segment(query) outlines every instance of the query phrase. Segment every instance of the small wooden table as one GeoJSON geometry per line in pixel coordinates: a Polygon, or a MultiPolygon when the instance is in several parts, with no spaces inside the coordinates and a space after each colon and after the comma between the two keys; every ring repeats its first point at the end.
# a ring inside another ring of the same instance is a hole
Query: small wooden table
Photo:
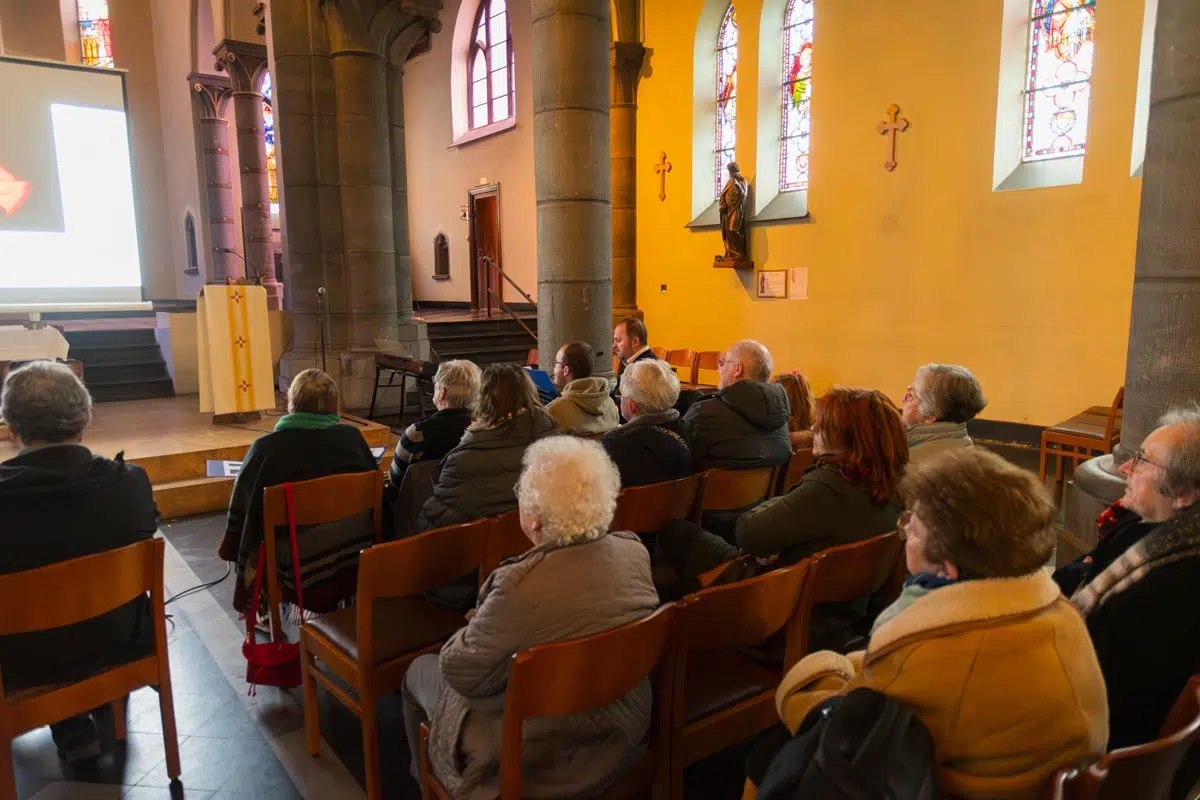
{"type": "Polygon", "coordinates": [[[425,406],[425,396],[422,390],[422,384],[427,385],[432,395],[433,389],[433,379],[439,364],[414,358],[383,353],[375,353],[375,384],[367,419],[373,419],[379,388],[392,388],[395,377],[399,374],[401,382],[401,413],[405,411],[407,394],[407,377],[412,376],[415,381],[421,418],[426,415],[425,406]],[[388,380],[386,384],[380,384],[381,373],[388,372],[388,380]]]}

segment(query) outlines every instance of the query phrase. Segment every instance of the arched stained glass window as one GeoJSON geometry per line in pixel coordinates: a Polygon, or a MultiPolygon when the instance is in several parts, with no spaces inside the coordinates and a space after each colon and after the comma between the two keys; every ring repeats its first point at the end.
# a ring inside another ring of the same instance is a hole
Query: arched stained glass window
{"type": "Polygon", "coordinates": [[[782,69],[783,95],[781,115],[779,191],[804,190],[808,189],[811,119],[813,24],[814,15],[813,0],[789,0],[783,34],[783,60],[782,69]]]}
{"type": "Polygon", "coordinates": [[[719,197],[726,177],[726,166],[735,159],[736,130],[737,63],[738,59],[738,31],[735,11],[731,3],[724,16],[719,30],[717,48],[717,103],[714,172],[714,197],[719,197]]]}
{"type": "Polygon", "coordinates": [[[468,55],[469,78],[468,91],[468,104],[470,108],[470,128],[475,129],[511,118],[515,114],[514,95],[514,62],[508,20],[506,0],[481,0],[476,14],[474,36],[468,55]]]}
{"type": "Polygon", "coordinates": [[[107,0],[77,0],[77,11],[82,61],[85,65],[109,68],[115,67],[113,53],[108,4],[107,0]]]}
{"type": "Polygon", "coordinates": [[[1025,103],[1023,161],[1035,161],[1082,154],[1085,150],[1094,48],[1095,0],[1031,0],[1030,50],[1025,103]]]}
{"type": "Polygon", "coordinates": [[[265,71],[262,79],[261,92],[263,96],[263,118],[266,147],[266,167],[268,179],[268,193],[273,212],[277,210],[278,196],[277,159],[275,127],[272,102],[273,88],[271,74],[265,71]]]}

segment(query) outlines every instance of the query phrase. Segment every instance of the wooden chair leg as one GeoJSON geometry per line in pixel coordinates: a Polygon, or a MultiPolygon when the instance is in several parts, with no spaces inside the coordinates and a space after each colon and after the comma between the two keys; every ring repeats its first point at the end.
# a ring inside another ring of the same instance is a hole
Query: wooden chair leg
{"type": "Polygon", "coordinates": [[[11,739],[5,738],[0,741],[0,800],[18,800],[14,769],[11,748],[11,739]]]}
{"type": "Polygon", "coordinates": [[[310,756],[317,757],[320,753],[320,744],[321,738],[319,726],[319,715],[317,689],[316,681],[311,672],[315,667],[314,659],[305,651],[303,635],[301,637],[301,658],[302,680],[304,695],[304,707],[306,740],[310,756]]]}
{"type": "Polygon", "coordinates": [[[1048,447],[1044,435],[1040,447],[1039,470],[1039,480],[1044,486],[1047,470],[1047,465],[1048,447]]]}
{"type": "Polygon", "coordinates": [[[376,698],[368,686],[360,693],[360,701],[366,789],[367,800],[383,800],[380,771],[376,717],[376,698]]]}
{"type": "Polygon", "coordinates": [[[160,669],[159,702],[168,777],[173,781],[179,777],[181,772],[177,730],[173,702],[173,696],[168,666],[164,661],[160,669]]]}
{"type": "Polygon", "coordinates": [[[119,698],[110,704],[114,722],[115,740],[122,741],[126,739],[127,732],[126,721],[126,704],[124,698],[119,698]]]}

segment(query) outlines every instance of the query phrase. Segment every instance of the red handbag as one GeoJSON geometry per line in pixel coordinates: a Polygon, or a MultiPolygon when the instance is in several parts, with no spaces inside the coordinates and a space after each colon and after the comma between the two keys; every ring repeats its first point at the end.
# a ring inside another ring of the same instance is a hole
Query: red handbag
{"type": "MultiPolygon", "coordinates": [[[[247,635],[242,648],[247,664],[246,680],[250,684],[249,695],[255,695],[258,684],[286,689],[295,688],[301,685],[301,665],[299,644],[283,641],[257,642],[255,636],[255,625],[265,564],[266,549],[264,541],[260,546],[256,575],[246,617],[247,635]]],[[[293,484],[284,483],[290,542],[296,589],[296,598],[302,621],[304,612],[302,598],[296,526],[293,510],[293,484]]],[[[264,535],[274,535],[274,531],[264,531],[264,535]]]]}

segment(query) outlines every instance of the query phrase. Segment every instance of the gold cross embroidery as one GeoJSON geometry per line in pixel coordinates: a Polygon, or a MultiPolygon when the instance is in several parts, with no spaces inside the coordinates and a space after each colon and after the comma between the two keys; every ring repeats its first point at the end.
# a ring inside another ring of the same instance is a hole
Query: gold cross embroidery
{"type": "Polygon", "coordinates": [[[236,303],[240,303],[241,295],[240,291],[235,289],[231,294],[231,300],[236,303]]]}
{"type": "Polygon", "coordinates": [[[240,383],[238,388],[243,392],[241,393],[246,393],[249,391],[250,385],[244,380],[240,383]]]}
{"type": "Polygon", "coordinates": [[[246,344],[248,340],[243,337],[240,334],[234,342],[234,343],[238,348],[244,349],[246,344]]]}

